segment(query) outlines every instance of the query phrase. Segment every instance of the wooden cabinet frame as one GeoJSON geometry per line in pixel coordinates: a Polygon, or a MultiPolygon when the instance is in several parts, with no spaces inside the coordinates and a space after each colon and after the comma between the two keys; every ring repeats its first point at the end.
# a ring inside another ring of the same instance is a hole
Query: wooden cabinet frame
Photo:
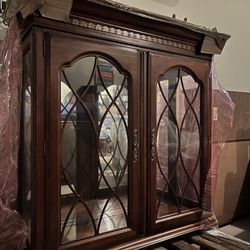
{"type": "Polygon", "coordinates": [[[24,55],[29,50],[32,55],[31,66],[33,72],[30,76],[32,93],[32,130],[31,211],[30,229],[31,233],[31,249],[107,249],[136,249],[189,232],[200,229],[204,223],[201,213],[205,210],[202,199],[197,209],[164,218],[156,223],[155,211],[156,201],[156,164],[151,155],[152,138],[151,134],[156,118],[156,85],[158,77],[168,70],[177,67],[182,67],[193,73],[200,83],[200,125],[201,129],[200,138],[201,155],[200,160],[200,195],[204,197],[206,179],[210,164],[211,115],[211,85],[209,77],[210,66],[213,50],[208,54],[201,53],[198,49],[209,50],[204,43],[206,35],[215,40],[222,40],[222,48],[229,35],[213,32],[182,22],[132,9],[128,9],[105,0],[100,2],[92,1],[74,1],[69,24],[33,15],[23,21],[23,47],[24,55]],[[58,113],[60,105],[60,94],[58,85],[60,69],[66,65],[71,65],[75,58],[88,54],[94,55],[107,56],[118,63],[131,77],[132,83],[129,89],[129,94],[131,98],[129,115],[130,123],[128,143],[129,165],[129,189],[128,194],[130,201],[128,206],[130,225],[126,228],[63,244],[60,243],[60,146],[59,118],[58,113]],[[138,159],[133,162],[133,156],[136,152],[138,159]]]}

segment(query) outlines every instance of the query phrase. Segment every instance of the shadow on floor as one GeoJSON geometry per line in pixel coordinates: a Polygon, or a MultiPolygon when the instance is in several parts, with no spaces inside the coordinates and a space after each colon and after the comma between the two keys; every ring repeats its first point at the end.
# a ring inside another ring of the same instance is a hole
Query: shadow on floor
{"type": "Polygon", "coordinates": [[[250,242],[250,217],[246,217],[246,218],[240,220],[232,223],[223,227],[222,226],[219,230],[225,233],[233,236],[245,241],[250,242]]]}
{"type": "Polygon", "coordinates": [[[246,173],[244,179],[240,194],[236,209],[235,210],[233,221],[236,221],[244,217],[249,217],[250,215],[250,204],[249,200],[250,196],[250,160],[249,160],[246,173]]]}

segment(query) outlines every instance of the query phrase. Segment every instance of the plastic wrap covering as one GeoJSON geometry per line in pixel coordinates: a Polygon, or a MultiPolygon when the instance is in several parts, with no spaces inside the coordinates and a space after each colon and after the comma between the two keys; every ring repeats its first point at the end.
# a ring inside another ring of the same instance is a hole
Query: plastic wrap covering
{"type": "Polygon", "coordinates": [[[201,144],[201,127],[200,114],[201,86],[191,74],[182,67],[169,71],[159,79],[157,86],[157,189],[158,219],[170,214],[181,213],[185,210],[200,207],[201,199],[200,178],[201,144]],[[166,209],[166,204],[170,204],[171,209],[166,209]]]}
{"type": "Polygon", "coordinates": [[[8,0],[7,7],[5,13],[4,19],[8,20],[19,12],[21,13],[24,19],[33,13],[37,10],[42,14],[42,16],[53,19],[64,21],[69,21],[69,17],[72,5],[73,0],[8,0]]]}
{"type": "Polygon", "coordinates": [[[208,226],[217,226],[217,222],[213,212],[214,204],[214,200],[216,184],[217,175],[218,161],[224,147],[225,143],[233,124],[234,110],[235,105],[228,93],[222,86],[219,82],[216,72],[214,58],[211,65],[210,79],[212,83],[212,116],[211,118],[212,122],[211,161],[209,170],[206,176],[205,193],[203,203],[203,208],[208,212],[205,212],[204,217],[208,221],[208,226]]]}
{"type": "Polygon", "coordinates": [[[3,42],[1,47],[0,58],[1,62],[0,83],[1,88],[0,95],[0,117],[1,115],[0,124],[0,206],[0,250],[22,249],[24,248],[27,235],[27,230],[24,221],[15,209],[16,207],[17,192],[18,186],[18,159],[19,131],[20,109],[21,76],[22,66],[21,44],[20,35],[16,19],[12,19],[10,22],[10,27],[3,42]]]}
{"type": "MultiPolygon", "coordinates": [[[[211,119],[205,119],[208,123],[205,127],[212,125],[212,150],[211,154],[202,159],[203,143],[203,138],[206,138],[210,129],[203,132],[202,119],[203,111],[201,99],[202,95],[201,92],[202,86],[197,78],[183,68],[175,69],[169,71],[159,79],[157,87],[157,135],[156,139],[157,149],[157,200],[158,210],[157,219],[173,213],[180,213],[188,209],[199,207],[202,202],[203,211],[204,229],[217,225],[217,220],[213,213],[213,206],[218,160],[233,122],[233,116],[234,104],[228,94],[219,83],[215,71],[214,61],[212,60],[210,77],[211,93],[206,94],[212,97],[212,115],[211,119]],[[201,163],[203,160],[207,160],[206,168],[202,172],[201,163]],[[200,182],[204,177],[205,181],[205,186],[201,187],[200,182]],[[168,204],[172,204],[166,210],[166,199],[168,204]]],[[[210,148],[204,148],[205,152],[210,148]]]]}

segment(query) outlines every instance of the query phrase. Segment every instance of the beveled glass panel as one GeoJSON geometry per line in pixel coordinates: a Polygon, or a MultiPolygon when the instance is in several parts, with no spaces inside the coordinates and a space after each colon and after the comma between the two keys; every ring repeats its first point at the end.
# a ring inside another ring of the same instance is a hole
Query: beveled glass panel
{"type": "Polygon", "coordinates": [[[108,232],[128,227],[128,87],[127,76],[112,62],[102,56],[86,56],[76,61],[70,66],[64,67],[61,73],[61,80],[60,84],[61,92],[61,192],[61,240],[62,244],[80,239],[84,239],[108,232]]]}
{"type": "Polygon", "coordinates": [[[28,242],[31,243],[31,215],[32,191],[31,187],[32,179],[32,153],[31,149],[32,139],[32,99],[31,76],[32,73],[31,68],[31,50],[24,55],[23,64],[23,85],[22,108],[22,131],[21,135],[22,145],[22,172],[21,176],[22,180],[22,186],[21,188],[22,192],[21,197],[22,195],[22,215],[25,221],[28,226],[28,242]]]}
{"type": "Polygon", "coordinates": [[[63,69],[64,73],[67,78],[67,79],[74,91],[80,90],[79,89],[83,86],[87,86],[90,80],[92,85],[94,84],[94,79],[92,79],[93,68],[95,67],[95,57],[93,56],[91,57],[86,57],[76,61],[71,67],[66,67],[63,69]]]}
{"type": "Polygon", "coordinates": [[[157,220],[169,215],[181,213],[188,209],[199,206],[200,200],[199,182],[200,172],[200,86],[189,73],[180,68],[171,70],[160,77],[157,83],[157,125],[156,129],[157,133],[157,188],[156,193],[157,201],[156,208],[157,220]]]}
{"type": "Polygon", "coordinates": [[[200,191],[200,129],[200,88],[198,84],[191,75],[184,71],[181,71],[181,82],[184,98],[184,104],[182,105],[186,107],[185,115],[183,121],[181,132],[181,152],[180,156],[182,161],[182,168],[179,168],[178,174],[178,178],[183,184],[181,188],[182,190],[182,202],[185,202],[185,200],[192,200],[193,204],[199,203],[200,191]]]}

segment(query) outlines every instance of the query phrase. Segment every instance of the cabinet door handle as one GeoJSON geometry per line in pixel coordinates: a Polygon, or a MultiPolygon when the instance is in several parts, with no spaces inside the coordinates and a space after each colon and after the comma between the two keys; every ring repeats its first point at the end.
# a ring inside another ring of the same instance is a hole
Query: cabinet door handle
{"type": "Polygon", "coordinates": [[[152,129],[151,134],[151,160],[154,161],[156,156],[156,130],[154,129],[152,129]]]}
{"type": "Polygon", "coordinates": [[[138,129],[134,129],[133,134],[133,161],[135,164],[138,160],[138,150],[139,152],[138,148],[139,150],[138,135],[138,129]]]}

